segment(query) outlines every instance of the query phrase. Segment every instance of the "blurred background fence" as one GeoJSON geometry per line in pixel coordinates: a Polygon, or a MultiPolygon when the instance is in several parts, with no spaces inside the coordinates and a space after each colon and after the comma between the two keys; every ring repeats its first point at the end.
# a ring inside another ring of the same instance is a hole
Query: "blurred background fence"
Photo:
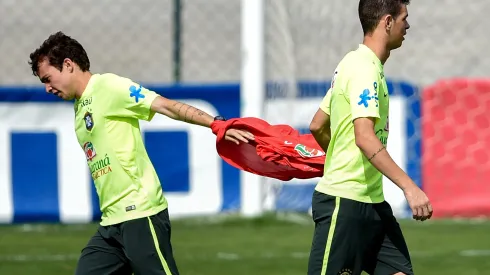
{"type": "MultiPolygon", "coordinates": [[[[1,70],[0,85],[21,85],[37,83],[25,65],[29,53],[51,33],[62,30],[76,38],[84,45],[91,58],[94,71],[110,71],[126,75],[144,82],[167,83],[174,81],[175,45],[179,45],[181,82],[227,82],[240,80],[241,56],[240,50],[241,20],[241,0],[170,0],[158,1],[142,0],[134,1],[122,0],[115,2],[88,0],[59,2],[52,0],[39,1],[34,5],[29,1],[4,0],[0,2],[2,42],[0,46],[3,53],[8,53],[1,70]],[[180,42],[176,38],[175,31],[180,32],[180,42]],[[180,21],[175,17],[180,13],[180,21]]],[[[490,8],[489,1],[476,0],[466,5],[454,0],[443,0],[435,2],[413,2],[409,8],[411,28],[402,49],[395,51],[386,66],[386,72],[391,78],[411,81],[420,85],[428,85],[441,78],[456,76],[486,76],[490,60],[484,53],[487,47],[486,28],[490,20],[485,14],[490,8]]],[[[357,15],[357,1],[287,0],[265,0],[266,61],[267,79],[274,80],[292,77],[305,80],[328,80],[339,59],[361,41],[361,31],[357,15]]]]}
{"type": "MultiPolygon", "coordinates": [[[[47,121],[36,120],[28,113],[51,99],[41,95],[42,89],[27,64],[28,56],[49,34],[61,30],[80,41],[90,56],[93,72],[113,72],[151,86],[165,95],[195,103],[207,110],[235,116],[243,115],[240,108],[230,106],[243,106],[244,95],[239,93],[244,58],[249,54],[242,51],[242,22],[253,22],[253,18],[241,21],[242,1],[232,0],[97,1],[93,0],[63,1],[25,1],[3,0],[0,4],[0,52],[4,54],[0,68],[3,143],[0,161],[2,165],[3,221],[15,221],[16,206],[31,213],[25,217],[48,217],[50,211],[62,205],[64,190],[75,184],[87,197],[82,199],[90,213],[98,207],[87,178],[80,180],[61,177],[60,159],[54,172],[57,182],[49,182],[41,176],[37,177],[38,192],[27,191],[21,186],[29,186],[22,177],[14,176],[29,171],[14,165],[13,155],[34,156],[43,146],[35,146],[28,153],[23,146],[14,147],[18,121],[23,120],[26,125],[20,132],[31,134],[42,131],[33,126],[47,121]],[[58,186],[57,199],[43,212],[25,203],[42,194],[44,202],[53,197],[42,191],[45,184],[58,186]],[[12,115],[21,103],[27,108],[23,115],[12,115]]],[[[489,42],[485,31],[490,22],[490,1],[476,0],[466,3],[453,0],[435,1],[415,1],[409,7],[410,30],[402,48],[394,51],[385,67],[392,97],[390,150],[397,161],[416,181],[432,195],[436,205],[446,209],[443,215],[487,215],[490,208],[486,198],[490,193],[490,154],[487,150],[490,141],[488,108],[490,103],[490,95],[485,79],[490,69],[490,56],[485,53],[489,42]]],[[[288,123],[304,131],[324,94],[336,65],[347,51],[355,49],[363,38],[357,16],[357,1],[325,0],[264,0],[264,92],[259,109],[262,117],[271,123],[288,123]]],[[[316,180],[285,183],[262,179],[263,190],[257,191],[262,210],[308,211],[312,190],[316,180]]],[[[203,215],[224,211],[238,211],[249,195],[241,193],[239,173],[223,163],[216,166],[218,203],[203,215]]],[[[181,160],[190,162],[171,169],[184,170],[188,188],[166,186],[168,196],[179,196],[184,192],[192,193],[194,187],[208,184],[207,167],[202,162],[191,163],[190,156],[201,146],[213,146],[213,137],[209,135],[208,144],[183,144],[191,153],[181,160]]],[[[387,181],[385,190],[399,217],[407,216],[407,206],[400,191],[387,181]]],[[[159,159],[155,162],[162,178],[170,180],[177,173],[164,168],[169,160],[159,159]]],[[[81,150],[78,161],[67,165],[69,171],[85,169],[81,150]]],[[[168,122],[162,122],[160,131],[169,134],[175,127],[168,122]]],[[[174,212],[192,214],[192,210],[178,211],[181,206],[175,198],[174,212]]],[[[43,154],[57,154],[60,141],[55,139],[52,152],[43,154]]],[[[198,197],[207,195],[208,189],[200,188],[198,197]]],[[[77,221],[90,219],[84,213],[82,218],[65,219],[77,221]]],[[[37,137],[29,135],[28,139],[36,144],[37,137]]],[[[71,131],[69,123],[61,131],[71,131]]],[[[77,147],[76,140],[72,139],[72,147],[77,147]]],[[[217,156],[209,158],[217,163],[217,156]]]]}

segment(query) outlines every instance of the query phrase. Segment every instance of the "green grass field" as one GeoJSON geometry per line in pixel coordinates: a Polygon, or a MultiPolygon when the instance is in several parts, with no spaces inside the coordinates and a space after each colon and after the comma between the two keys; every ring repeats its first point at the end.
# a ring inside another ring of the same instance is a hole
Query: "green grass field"
{"type": "MultiPolygon", "coordinates": [[[[249,220],[234,218],[173,220],[173,244],[177,261],[182,275],[260,275],[264,274],[273,275],[305,274],[313,229],[309,216],[291,216],[283,217],[270,215],[262,218],[249,220]]],[[[490,221],[458,221],[440,220],[425,222],[405,221],[401,222],[412,256],[416,274],[441,275],[467,275],[490,274],[490,221]]],[[[51,275],[72,274],[75,266],[80,249],[84,246],[96,229],[97,224],[83,225],[36,225],[0,226],[0,274],[31,275],[51,275]]]]}

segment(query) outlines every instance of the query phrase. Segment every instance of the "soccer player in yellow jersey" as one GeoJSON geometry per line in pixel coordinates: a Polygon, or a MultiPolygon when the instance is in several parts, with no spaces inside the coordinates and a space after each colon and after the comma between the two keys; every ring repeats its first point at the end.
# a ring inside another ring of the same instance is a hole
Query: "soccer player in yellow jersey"
{"type": "MultiPolygon", "coordinates": [[[[129,79],[113,74],[91,74],[89,58],[81,44],[65,34],[59,32],[52,35],[37,49],[30,56],[30,64],[33,72],[45,85],[46,91],[65,100],[74,100],[75,122],[75,130],[78,141],[85,154],[100,200],[102,220],[97,231],[82,251],[76,270],[76,275],[125,274],[158,274],[175,275],[179,274],[173,255],[170,238],[171,230],[166,201],[158,177],[145,149],[139,126],[139,120],[151,120],[156,112],[174,119],[207,127],[216,119],[204,112],[186,104],[165,98],[145,88],[129,79]]],[[[253,135],[245,131],[231,129],[226,132],[226,139],[238,143],[253,139],[253,135]]]]}
{"type": "Polygon", "coordinates": [[[308,267],[308,275],[340,275],[359,274],[363,271],[374,275],[414,274],[408,249],[401,230],[388,203],[384,199],[382,182],[383,174],[402,189],[413,212],[413,217],[418,220],[431,218],[432,210],[429,200],[425,194],[392,159],[386,149],[389,130],[389,96],[383,69],[391,51],[401,46],[406,32],[409,28],[407,6],[410,0],[360,0],[358,10],[360,20],[364,34],[364,39],[357,49],[346,54],[336,68],[330,88],[310,124],[310,129],[316,140],[327,152],[323,176],[315,188],[312,200],[312,211],[315,227],[308,267]]]}

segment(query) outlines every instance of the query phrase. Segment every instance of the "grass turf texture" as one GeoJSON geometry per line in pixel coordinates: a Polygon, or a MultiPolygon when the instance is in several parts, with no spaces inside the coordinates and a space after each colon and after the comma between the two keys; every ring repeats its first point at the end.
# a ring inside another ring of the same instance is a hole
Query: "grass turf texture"
{"type": "MultiPolygon", "coordinates": [[[[267,215],[256,219],[245,219],[234,217],[225,217],[173,220],[173,244],[175,254],[181,273],[185,275],[219,275],[264,274],[271,275],[306,274],[307,263],[313,228],[310,217],[294,215],[283,216],[277,215],[267,215]]],[[[453,274],[463,274],[468,275],[489,274],[490,266],[490,221],[448,220],[427,221],[423,223],[406,220],[400,222],[410,249],[416,274],[444,275],[453,274]]],[[[40,275],[57,274],[73,274],[79,252],[96,230],[97,224],[79,225],[68,225],[35,224],[33,225],[0,225],[0,274],[36,274],[40,275]]]]}

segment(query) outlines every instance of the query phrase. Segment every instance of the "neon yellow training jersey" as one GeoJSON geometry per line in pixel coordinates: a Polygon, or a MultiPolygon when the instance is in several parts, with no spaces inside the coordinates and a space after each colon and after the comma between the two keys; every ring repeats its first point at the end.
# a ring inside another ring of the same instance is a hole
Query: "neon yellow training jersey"
{"type": "Polygon", "coordinates": [[[145,149],[139,126],[139,120],[145,120],[150,121],[154,115],[150,108],[153,100],[159,95],[128,79],[112,74],[93,74],[80,99],[75,101],[75,127],[77,138],[86,156],[88,165],[99,197],[102,220],[100,224],[104,226],[153,215],[167,208],[167,202],[164,196],[159,179],[145,149]]]}
{"type": "Polygon", "coordinates": [[[366,203],[378,203],[384,201],[382,181],[383,175],[370,162],[356,145],[353,122],[355,118],[368,117],[376,118],[375,127],[375,133],[385,147],[386,146],[389,132],[388,124],[389,104],[389,96],[382,64],[376,55],[366,46],[361,44],[357,50],[349,52],[341,61],[336,68],[331,87],[320,106],[323,111],[330,115],[331,131],[331,140],[327,150],[324,171],[324,175],[316,186],[316,190],[323,193],[366,203]]]}

